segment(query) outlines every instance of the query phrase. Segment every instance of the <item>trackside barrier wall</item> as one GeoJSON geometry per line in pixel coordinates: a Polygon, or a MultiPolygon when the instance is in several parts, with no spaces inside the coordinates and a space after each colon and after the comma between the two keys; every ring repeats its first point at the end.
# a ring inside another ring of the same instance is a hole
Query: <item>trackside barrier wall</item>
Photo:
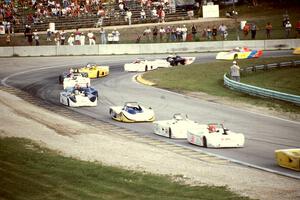
{"type": "Polygon", "coordinates": [[[289,94],[271,90],[258,87],[249,85],[243,83],[237,82],[232,80],[227,77],[227,74],[224,74],[224,85],[230,88],[231,89],[246,93],[251,95],[265,97],[277,99],[294,103],[298,105],[300,105],[300,96],[289,94]]]}
{"type": "Polygon", "coordinates": [[[300,39],[286,39],[282,40],[254,40],[232,41],[220,41],[198,42],[165,43],[136,44],[115,44],[97,45],[91,46],[87,45],[83,46],[71,46],[67,45],[59,46],[51,45],[53,46],[24,46],[4,47],[0,47],[0,57],[21,56],[53,56],[76,55],[102,55],[125,54],[151,54],[160,53],[158,54],[167,53],[190,53],[197,52],[220,51],[225,51],[230,50],[236,47],[244,46],[255,49],[269,50],[282,49],[290,49],[295,48],[300,46],[300,39]]]}

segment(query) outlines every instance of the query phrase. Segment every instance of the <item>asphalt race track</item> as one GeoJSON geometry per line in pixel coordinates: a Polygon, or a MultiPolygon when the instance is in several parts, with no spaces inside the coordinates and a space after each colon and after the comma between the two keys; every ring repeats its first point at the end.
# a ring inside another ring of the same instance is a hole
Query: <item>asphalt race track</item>
{"type": "MultiPolygon", "coordinates": [[[[300,148],[300,122],[296,122],[243,110],[237,107],[225,106],[211,101],[201,100],[149,86],[145,86],[137,83],[133,80],[134,73],[128,73],[123,71],[123,63],[130,62],[136,58],[163,58],[167,55],[128,55],[118,56],[114,56],[50,57],[0,58],[1,63],[0,72],[1,83],[7,85],[19,88],[54,104],[59,105],[59,93],[62,89],[62,86],[58,84],[58,76],[69,67],[74,66],[84,66],[88,61],[110,66],[110,75],[104,78],[92,80],[92,86],[96,88],[100,91],[100,96],[97,108],[89,107],[72,109],[83,115],[88,115],[100,120],[108,122],[135,131],[142,135],[148,135],[153,137],[200,151],[208,152],[249,166],[253,166],[285,175],[300,179],[300,173],[279,167],[276,163],[274,155],[274,150],[278,149],[295,148],[300,148]],[[245,134],[246,139],[244,148],[209,149],[191,145],[184,140],[175,140],[162,137],[153,134],[153,125],[150,123],[144,123],[130,124],[113,121],[110,117],[108,111],[110,106],[117,105],[122,105],[128,101],[136,101],[142,104],[153,108],[156,114],[156,119],[161,120],[170,119],[174,113],[180,113],[187,114],[190,119],[203,123],[218,122],[224,123],[226,127],[236,132],[241,132],[245,134]]],[[[204,53],[200,54],[188,54],[185,56],[196,56],[196,62],[209,62],[214,60],[216,53],[204,53]]],[[[280,51],[270,51],[264,52],[264,57],[271,56],[280,56],[291,55],[291,50],[284,50],[280,51]]]]}

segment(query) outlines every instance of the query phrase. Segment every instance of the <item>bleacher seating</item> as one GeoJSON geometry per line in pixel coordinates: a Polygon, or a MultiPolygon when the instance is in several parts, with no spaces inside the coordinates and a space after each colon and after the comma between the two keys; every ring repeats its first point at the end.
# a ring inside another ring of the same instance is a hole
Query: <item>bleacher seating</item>
{"type": "MultiPolygon", "coordinates": [[[[99,18],[96,14],[96,12],[90,14],[76,17],[64,16],[59,16],[61,17],[54,16],[47,18],[42,19],[42,22],[38,24],[31,24],[32,30],[36,29],[39,31],[46,31],[49,27],[49,23],[55,23],[55,28],[58,30],[65,29],[65,30],[69,29],[82,28],[94,28],[99,18]]],[[[132,24],[149,23],[153,23],[158,22],[158,19],[150,18],[150,10],[145,10],[147,16],[145,20],[140,20],[140,12],[142,8],[138,5],[136,5],[131,9],[132,15],[132,24]]],[[[118,15],[114,15],[114,13],[110,13],[110,15],[106,16],[103,21],[103,26],[107,26],[124,25],[129,24],[125,20],[124,16],[118,15]]],[[[178,10],[174,13],[170,13],[166,12],[165,20],[166,22],[170,21],[174,21],[188,19],[187,11],[183,10],[178,10]]],[[[26,24],[30,24],[24,16],[20,23],[20,24],[15,27],[15,32],[24,32],[26,24]]],[[[109,9],[115,12],[119,13],[119,8],[116,6],[109,9]]]]}

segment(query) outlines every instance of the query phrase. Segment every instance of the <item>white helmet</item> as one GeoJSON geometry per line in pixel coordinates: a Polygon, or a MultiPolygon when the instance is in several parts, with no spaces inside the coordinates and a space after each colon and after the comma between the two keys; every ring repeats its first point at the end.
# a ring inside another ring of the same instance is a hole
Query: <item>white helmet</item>
{"type": "Polygon", "coordinates": [[[237,62],[235,61],[233,61],[233,64],[237,64],[237,62]]]}

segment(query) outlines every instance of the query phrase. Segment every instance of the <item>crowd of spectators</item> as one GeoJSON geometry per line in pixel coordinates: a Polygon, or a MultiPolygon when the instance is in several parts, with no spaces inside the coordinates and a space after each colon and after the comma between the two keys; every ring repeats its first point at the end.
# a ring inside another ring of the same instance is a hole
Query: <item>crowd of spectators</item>
{"type": "Polygon", "coordinates": [[[187,25],[169,26],[165,27],[161,26],[159,29],[156,25],[155,27],[151,29],[148,27],[144,30],[143,35],[145,39],[146,42],[157,42],[157,36],[159,36],[159,41],[162,42],[178,42],[193,41],[197,41],[201,38],[209,40],[217,40],[217,35],[220,35],[220,39],[222,40],[226,40],[228,35],[227,28],[228,30],[227,26],[222,23],[217,29],[216,25],[211,28],[208,26],[202,30],[197,30],[198,28],[194,24],[189,28],[185,26],[187,25]]]}

